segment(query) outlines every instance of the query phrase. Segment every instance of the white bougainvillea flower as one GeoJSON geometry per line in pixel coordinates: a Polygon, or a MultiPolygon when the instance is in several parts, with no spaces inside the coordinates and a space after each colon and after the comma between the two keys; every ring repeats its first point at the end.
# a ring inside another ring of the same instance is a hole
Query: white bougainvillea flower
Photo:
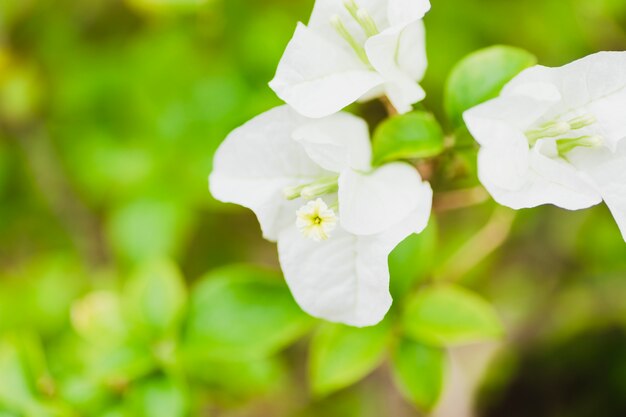
{"type": "Polygon", "coordinates": [[[432,191],[429,184],[422,181],[416,169],[405,162],[390,163],[375,169],[370,166],[371,149],[366,122],[345,112],[319,119],[305,118],[286,105],[262,114],[231,133],[217,151],[209,180],[211,193],[218,200],[235,203],[252,209],[259,219],[265,238],[278,242],[279,259],[287,282],[296,300],[304,310],[316,317],[357,326],[374,325],[383,318],[391,303],[387,257],[391,250],[408,235],[422,231],[429,218],[432,200],[432,191]]]}
{"type": "Polygon", "coordinates": [[[612,212],[626,239],[626,89],[626,52],[600,52],[559,68],[534,67],[524,71],[506,86],[499,97],[467,111],[464,115],[468,128],[481,146],[479,154],[479,178],[498,203],[517,209],[549,204],[572,210],[583,209],[597,204],[604,200],[612,212]]]}
{"type": "Polygon", "coordinates": [[[327,116],[337,112],[354,101],[372,99],[386,95],[400,113],[411,111],[411,105],[423,99],[425,94],[418,82],[423,78],[427,65],[424,29],[422,18],[430,8],[429,0],[317,0],[307,27],[300,22],[280,62],[275,77],[269,84],[277,95],[303,115],[314,118],[327,116]]]}

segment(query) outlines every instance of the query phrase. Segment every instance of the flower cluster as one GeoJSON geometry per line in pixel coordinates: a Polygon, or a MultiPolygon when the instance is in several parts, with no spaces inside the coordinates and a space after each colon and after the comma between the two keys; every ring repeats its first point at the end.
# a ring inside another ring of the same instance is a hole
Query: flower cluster
{"type": "Polygon", "coordinates": [[[397,110],[401,113],[411,111],[411,105],[423,99],[426,94],[416,82],[422,79],[427,65],[422,18],[430,8],[429,0],[317,0],[308,25],[299,24],[279,64],[276,76],[269,84],[277,95],[301,114],[308,117],[323,117],[335,113],[356,100],[366,100],[386,95],[397,110]]]}
{"type": "Polygon", "coordinates": [[[481,146],[479,154],[479,178],[498,203],[516,209],[552,204],[570,210],[587,208],[604,201],[610,208],[626,240],[626,52],[602,52],[587,57],[560,68],[535,67],[527,69],[506,85],[499,97],[475,107],[463,115],[470,131],[481,146]]]}
{"type": "Polygon", "coordinates": [[[419,232],[426,226],[430,213],[432,191],[411,165],[399,162],[387,164],[374,170],[370,164],[371,154],[368,127],[362,119],[343,112],[319,119],[310,119],[300,115],[288,106],[282,106],[262,114],[231,133],[218,150],[210,180],[211,191],[217,199],[242,205],[253,210],[259,219],[265,238],[277,242],[281,265],[293,295],[304,310],[315,316],[359,326],[375,324],[383,318],[391,303],[388,287],[389,278],[387,258],[391,250],[409,234],[419,232]]]}
{"type": "Polygon", "coordinates": [[[413,166],[402,162],[391,163],[375,168],[371,165],[372,151],[366,121],[340,110],[354,101],[386,96],[401,113],[425,96],[417,82],[424,74],[426,63],[422,18],[430,7],[428,0],[317,0],[308,26],[298,25],[270,85],[287,104],[264,113],[232,132],[216,152],[209,188],[216,199],[248,207],[256,213],[266,239],[278,242],[279,259],[287,282],[295,298],[303,309],[313,316],[357,326],[373,325],[383,319],[391,304],[387,258],[394,247],[409,235],[424,230],[430,217],[432,190],[413,166]]]}
{"type": "MultiPolygon", "coordinates": [[[[278,243],[279,260],[289,287],[301,307],[313,316],[357,326],[376,325],[390,308],[388,254],[408,235],[421,232],[429,221],[433,195],[430,185],[423,181],[415,167],[400,161],[374,167],[367,122],[341,110],[352,102],[384,97],[399,113],[407,112],[426,95],[418,83],[426,70],[423,17],[430,7],[428,0],[317,0],[309,24],[299,24],[280,62],[270,86],[287,104],[258,116],[231,133],[217,151],[209,182],[214,198],[248,207],[257,214],[265,238],[278,243]]],[[[552,204],[574,211],[606,202],[626,238],[626,52],[600,52],[560,68],[532,67],[519,74],[502,89],[500,96],[466,111],[463,117],[468,129],[481,146],[478,155],[478,178],[498,203],[516,209],[552,204]]]]}

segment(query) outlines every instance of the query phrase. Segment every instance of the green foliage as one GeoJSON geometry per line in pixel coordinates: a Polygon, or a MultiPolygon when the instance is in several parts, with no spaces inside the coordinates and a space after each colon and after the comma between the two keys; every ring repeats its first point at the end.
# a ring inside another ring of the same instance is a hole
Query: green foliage
{"type": "Polygon", "coordinates": [[[326,325],[321,327],[315,335],[311,344],[309,367],[310,378],[313,392],[318,395],[322,396],[348,386],[362,379],[380,364],[389,345],[391,333],[389,323],[385,322],[373,327],[357,328],[340,325],[326,325]]]}
{"type": "Polygon", "coordinates": [[[373,164],[379,164],[400,159],[412,159],[433,157],[441,153],[444,147],[444,140],[442,128],[432,114],[419,111],[388,118],[378,126],[373,136],[373,164]]]}
{"type": "Polygon", "coordinates": [[[252,267],[243,266],[224,268],[213,272],[201,279],[193,290],[190,305],[189,321],[186,330],[186,342],[194,354],[208,359],[235,359],[256,358],[275,353],[296,340],[310,328],[311,319],[300,310],[286,287],[275,273],[252,267]]]}
{"type": "Polygon", "coordinates": [[[143,199],[131,202],[116,209],[109,220],[108,231],[113,247],[121,258],[136,262],[174,255],[179,249],[179,245],[188,226],[187,214],[181,206],[175,202],[158,199],[143,199]]]}
{"type": "Polygon", "coordinates": [[[171,380],[162,378],[156,378],[147,381],[140,385],[133,388],[129,395],[129,414],[134,416],[143,417],[183,417],[187,415],[188,409],[188,396],[184,386],[176,383],[171,380]]]}
{"type": "Polygon", "coordinates": [[[139,268],[126,284],[124,291],[124,303],[126,315],[130,322],[134,324],[137,331],[148,333],[155,337],[164,337],[176,329],[182,318],[186,302],[186,289],[184,280],[174,264],[167,262],[157,261],[146,264],[139,268]]]}
{"type": "Polygon", "coordinates": [[[456,65],[450,74],[445,89],[445,108],[448,116],[454,126],[458,127],[463,125],[462,115],[464,111],[497,96],[506,83],[523,70],[535,64],[537,60],[533,55],[521,49],[508,46],[492,46],[468,55],[456,65]]]}
{"type": "Polygon", "coordinates": [[[86,340],[97,345],[113,346],[121,344],[126,338],[129,330],[122,309],[122,303],[117,293],[110,291],[97,291],[89,294],[80,300],[76,301],[72,307],[72,323],[75,331],[86,340]]]}
{"type": "MultiPolygon", "coordinates": [[[[371,373],[378,366],[391,366],[400,392],[421,411],[434,408],[442,388],[446,357],[439,346],[495,338],[503,334],[491,308],[464,290],[430,288],[433,271],[472,235],[490,212],[489,206],[436,214],[423,234],[408,237],[389,257],[393,306],[384,324],[363,330],[323,323],[307,350],[308,332],[316,322],[298,309],[279,274],[250,267],[215,269],[233,261],[271,265],[277,270],[274,246],[264,241],[250,212],[215,203],[208,194],[206,181],[217,146],[234,127],[281,102],[266,86],[297,22],[306,20],[313,1],[185,0],[66,1],[0,0],[0,348],[0,417],[96,416],[100,417],[226,415],[376,417],[389,414],[386,370],[371,373]],[[303,367],[308,353],[317,370],[307,375],[303,367]],[[309,401],[308,388],[327,397],[309,401]]],[[[375,162],[434,157],[433,188],[439,191],[476,186],[476,145],[462,124],[462,111],[494,96],[510,78],[536,60],[517,46],[534,52],[545,65],[560,65],[596,50],[623,49],[626,5],[622,0],[581,1],[545,0],[452,0],[437,3],[427,17],[429,67],[422,85],[429,94],[417,111],[382,122],[374,135],[375,162]],[[517,47],[494,47],[471,54],[453,70],[444,91],[445,78],[462,56],[503,40],[517,47]],[[430,111],[441,121],[447,112],[453,129],[444,133],[430,111]],[[444,135],[455,138],[455,147],[442,153],[444,135]]],[[[552,337],[612,320],[624,326],[625,256],[623,240],[604,206],[580,213],[543,208],[519,214],[523,219],[513,232],[516,257],[494,255],[464,280],[493,300],[512,329],[529,327],[552,337]],[[537,304],[546,305],[546,320],[535,320],[537,304]]],[[[374,126],[386,117],[380,105],[353,106],[374,126]]]]}
{"type": "Polygon", "coordinates": [[[448,346],[487,340],[497,339],[503,335],[503,327],[493,307],[486,301],[475,294],[460,287],[449,285],[437,285],[422,290],[409,300],[405,309],[403,322],[406,334],[418,341],[437,346],[448,346]]]}
{"type": "Polygon", "coordinates": [[[405,397],[412,403],[422,410],[431,410],[437,402],[443,389],[446,366],[446,353],[441,349],[427,346],[408,339],[402,339],[398,345],[393,355],[393,372],[396,383],[405,397]]]}

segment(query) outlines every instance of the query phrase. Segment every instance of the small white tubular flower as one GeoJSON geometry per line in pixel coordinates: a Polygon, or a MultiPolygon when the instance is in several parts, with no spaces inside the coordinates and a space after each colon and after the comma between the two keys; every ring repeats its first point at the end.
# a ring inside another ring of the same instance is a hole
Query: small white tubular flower
{"type": "Polygon", "coordinates": [[[427,65],[424,28],[422,18],[430,8],[430,0],[317,0],[308,25],[299,24],[280,62],[275,76],[270,85],[277,95],[303,115],[314,118],[328,116],[358,100],[367,100],[386,95],[400,113],[411,111],[411,105],[422,100],[426,94],[417,83],[423,78],[427,65]]]}
{"type": "Polygon", "coordinates": [[[213,171],[209,177],[211,191],[216,199],[246,206],[256,213],[266,238],[278,241],[279,258],[287,282],[296,300],[304,310],[313,316],[357,326],[373,325],[381,321],[391,304],[387,258],[392,249],[410,234],[422,232],[430,217],[432,191],[428,183],[422,182],[418,172],[408,164],[394,162],[373,170],[370,164],[371,149],[366,122],[352,115],[340,113],[321,119],[306,119],[287,106],[282,106],[261,115],[231,133],[216,153],[213,171]]]}
{"type": "Polygon", "coordinates": [[[318,242],[329,238],[331,233],[335,228],[337,223],[337,218],[333,210],[328,208],[325,202],[320,197],[314,201],[310,201],[296,212],[297,219],[296,224],[302,235],[318,242]]]}
{"type": "Polygon", "coordinates": [[[464,118],[470,131],[481,146],[479,153],[479,178],[497,202],[515,209],[551,204],[570,210],[583,209],[597,204],[604,200],[613,213],[626,239],[626,140],[626,52],[600,52],[559,68],[534,67],[524,71],[506,86],[499,97],[465,112],[464,118]]]}

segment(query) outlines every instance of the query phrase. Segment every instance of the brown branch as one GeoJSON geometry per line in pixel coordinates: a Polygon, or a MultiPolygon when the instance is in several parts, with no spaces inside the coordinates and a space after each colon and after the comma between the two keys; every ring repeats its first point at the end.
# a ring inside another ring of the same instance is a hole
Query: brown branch
{"type": "Polygon", "coordinates": [[[81,256],[92,266],[104,265],[109,258],[102,236],[98,221],[81,200],[72,187],[62,168],[55,150],[46,132],[40,126],[29,125],[5,129],[16,139],[22,153],[34,185],[41,195],[43,199],[62,224],[81,256]]]}
{"type": "Polygon", "coordinates": [[[433,210],[437,212],[445,212],[469,207],[484,203],[489,199],[489,195],[485,189],[481,186],[476,186],[476,187],[465,189],[446,192],[441,192],[434,195],[433,210]]]}
{"type": "Polygon", "coordinates": [[[389,116],[391,117],[395,116],[399,114],[398,110],[395,108],[387,96],[382,96],[380,99],[386,110],[389,116]]]}

